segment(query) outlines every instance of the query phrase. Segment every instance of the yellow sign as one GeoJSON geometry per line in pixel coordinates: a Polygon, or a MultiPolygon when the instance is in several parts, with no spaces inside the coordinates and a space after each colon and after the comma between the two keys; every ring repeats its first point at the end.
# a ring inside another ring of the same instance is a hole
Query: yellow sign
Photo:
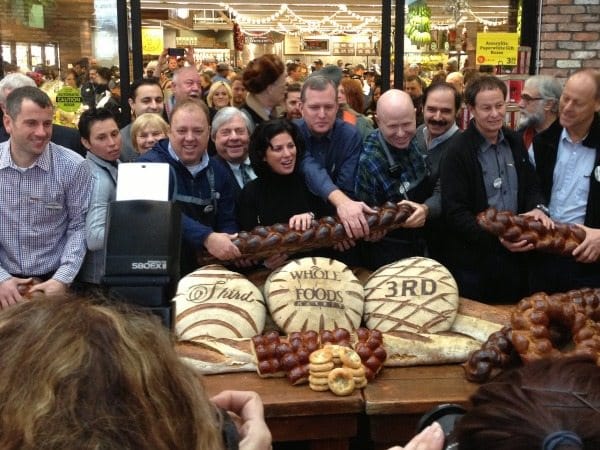
{"type": "Polygon", "coordinates": [[[517,63],[519,42],[518,33],[486,32],[481,33],[477,33],[476,63],[480,65],[516,65],[517,63]]]}
{"type": "Polygon", "coordinates": [[[162,52],[164,47],[163,36],[163,32],[162,28],[158,27],[142,27],[142,50],[143,54],[156,55],[160,55],[162,52]]]}
{"type": "Polygon", "coordinates": [[[57,108],[63,111],[70,112],[76,112],[81,106],[82,101],[80,93],[78,89],[68,86],[63,86],[56,94],[56,102],[57,108]]]}

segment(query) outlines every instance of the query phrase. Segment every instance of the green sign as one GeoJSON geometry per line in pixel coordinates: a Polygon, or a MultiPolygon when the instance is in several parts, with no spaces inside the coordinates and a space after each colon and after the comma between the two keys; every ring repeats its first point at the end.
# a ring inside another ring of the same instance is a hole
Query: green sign
{"type": "Polygon", "coordinates": [[[68,86],[64,86],[57,92],[56,97],[56,104],[59,109],[66,112],[77,112],[81,106],[82,101],[80,93],[78,89],[68,86]]]}

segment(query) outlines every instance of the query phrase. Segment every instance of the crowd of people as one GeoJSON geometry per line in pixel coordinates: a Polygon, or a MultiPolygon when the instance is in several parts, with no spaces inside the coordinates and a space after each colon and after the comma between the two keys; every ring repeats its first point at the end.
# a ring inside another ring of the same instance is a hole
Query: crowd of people
{"type": "Polygon", "coordinates": [[[361,65],[318,64],[307,77],[296,62],[284,63],[277,55],[267,54],[252,60],[240,74],[224,64],[199,72],[191,51],[178,60],[164,52],[154,70],[170,78],[168,90],[154,75],[133,82],[128,91],[133,122],[123,126],[114,108],[109,107],[105,87],[114,82],[115,72],[78,63],[66,76],[76,77],[83,99],[95,92],[96,103],[82,113],[77,130],[53,123],[53,106],[49,97],[25,74],[13,73],[0,80],[0,104],[3,114],[0,151],[2,191],[0,237],[0,301],[4,307],[20,301],[19,286],[40,279],[33,289],[53,294],[75,283],[102,284],[107,207],[115,198],[118,164],[131,161],[168,163],[171,167],[170,198],[181,205],[183,229],[182,274],[195,269],[197,253],[205,251],[223,262],[237,260],[238,266],[280,266],[290,255],[278,254],[265,261],[243,260],[232,240],[238,231],[282,221],[301,231],[323,215],[338,215],[348,239],[320,254],[372,270],[408,256],[423,255],[438,259],[450,269],[463,296],[481,301],[511,303],[534,291],[558,292],[585,286],[600,287],[600,166],[599,145],[600,75],[594,69],[578,71],[563,83],[551,76],[532,76],[525,82],[520,101],[520,129],[515,131],[505,125],[507,85],[494,75],[469,75],[468,83],[450,62],[445,71],[428,82],[412,64],[407,71],[404,90],[377,91],[378,75],[361,65]],[[490,207],[529,216],[551,229],[556,221],[579,224],[587,236],[569,257],[537,255],[528,241],[511,242],[493,237],[476,224],[476,214],[490,207]],[[387,233],[371,233],[365,216],[387,201],[410,204],[414,211],[401,229],[387,233]],[[471,119],[463,131],[457,122],[462,109],[468,109],[471,119]],[[87,68],[88,81],[80,78],[87,68]]]}

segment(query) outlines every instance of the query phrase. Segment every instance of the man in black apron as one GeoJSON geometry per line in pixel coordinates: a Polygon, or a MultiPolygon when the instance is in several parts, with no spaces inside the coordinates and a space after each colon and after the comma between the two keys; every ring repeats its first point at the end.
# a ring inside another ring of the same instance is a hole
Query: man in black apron
{"type": "Polygon", "coordinates": [[[409,94],[398,90],[389,90],[378,100],[377,111],[380,128],[367,137],[364,144],[365,148],[359,159],[356,192],[357,197],[369,205],[381,205],[387,201],[408,203],[416,209],[407,220],[404,227],[387,234],[382,240],[365,245],[365,251],[368,267],[373,269],[403,258],[425,254],[425,243],[422,229],[429,214],[429,207],[426,200],[434,194],[435,180],[431,179],[426,159],[416,144],[416,113],[409,94]]]}
{"type": "Polygon", "coordinates": [[[238,229],[235,219],[234,204],[234,193],[230,177],[223,168],[211,161],[206,150],[210,133],[207,107],[203,103],[191,100],[176,105],[171,116],[171,127],[167,139],[163,139],[151,150],[140,157],[137,162],[161,162],[170,164],[170,198],[179,204],[182,212],[182,276],[197,268],[196,253],[205,249],[219,260],[230,260],[240,256],[239,250],[231,241],[238,229]]]}

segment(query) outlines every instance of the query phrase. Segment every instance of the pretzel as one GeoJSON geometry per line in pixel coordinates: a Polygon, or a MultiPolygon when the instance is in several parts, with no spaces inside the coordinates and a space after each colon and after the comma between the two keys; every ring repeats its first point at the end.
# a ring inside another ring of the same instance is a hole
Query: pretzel
{"type": "Polygon", "coordinates": [[[328,384],[329,388],[335,395],[342,396],[350,395],[354,391],[355,387],[355,383],[354,378],[351,371],[345,368],[336,368],[331,371],[328,376],[328,384]]]}
{"type": "Polygon", "coordinates": [[[481,349],[472,353],[464,366],[466,377],[471,381],[482,382],[488,379],[493,369],[507,367],[520,360],[525,363],[542,358],[555,358],[563,356],[583,355],[593,359],[600,367],[600,302],[600,289],[583,288],[553,295],[538,293],[523,299],[517,304],[511,316],[511,326],[491,335],[481,349]],[[565,341],[565,333],[560,331],[566,329],[575,346],[572,350],[563,352],[556,346],[565,341]]]}
{"type": "Polygon", "coordinates": [[[555,222],[555,229],[548,229],[540,222],[531,217],[522,215],[516,215],[509,211],[498,211],[492,207],[477,215],[477,223],[485,230],[512,243],[524,240],[534,245],[535,250],[567,256],[571,255],[574,249],[585,239],[586,231],[575,225],[555,222]]]}
{"type": "MultiPolygon", "coordinates": [[[[304,231],[293,230],[286,224],[279,223],[269,226],[258,226],[250,231],[241,231],[232,241],[239,249],[241,253],[240,259],[265,259],[273,255],[281,253],[295,253],[323,247],[330,247],[348,238],[343,225],[339,219],[327,215],[317,221],[313,221],[310,227],[304,231]]],[[[415,210],[412,206],[405,204],[396,204],[387,202],[380,207],[374,207],[375,213],[371,214],[365,214],[371,233],[393,230],[400,227],[415,210]]],[[[219,261],[205,250],[198,255],[198,262],[201,266],[219,261]]]]}

